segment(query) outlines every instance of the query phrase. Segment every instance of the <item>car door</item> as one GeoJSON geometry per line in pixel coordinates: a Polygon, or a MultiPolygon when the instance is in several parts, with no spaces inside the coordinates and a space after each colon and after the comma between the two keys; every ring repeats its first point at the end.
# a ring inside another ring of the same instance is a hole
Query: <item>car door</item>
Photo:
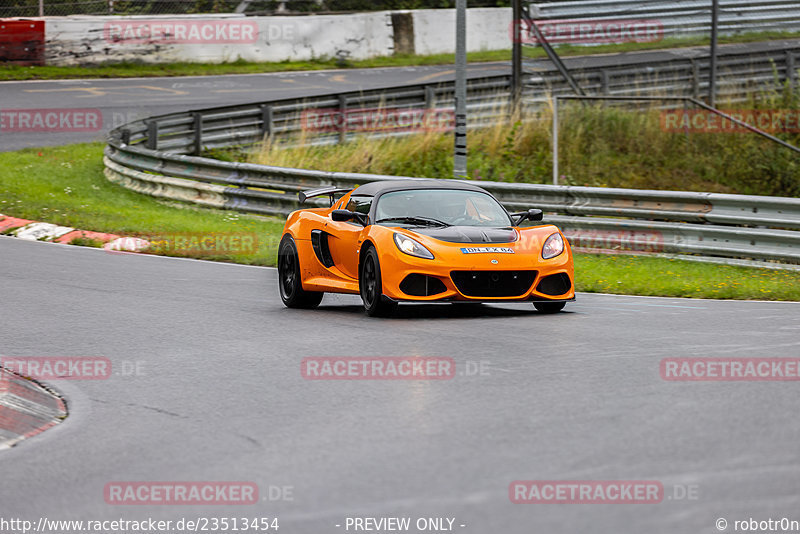
{"type": "MultiPolygon", "coordinates": [[[[343,274],[354,279],[358,279],[359,252],[365,228],[361,222],[355,220],[340,222],[334,221],[329,218],[326,223],[324,231],[329,235],[328,244],[333,263],[343,274]]],[[[345,209],[368,216],[373,197],[361,195],[352,195],[345,209]]]]}

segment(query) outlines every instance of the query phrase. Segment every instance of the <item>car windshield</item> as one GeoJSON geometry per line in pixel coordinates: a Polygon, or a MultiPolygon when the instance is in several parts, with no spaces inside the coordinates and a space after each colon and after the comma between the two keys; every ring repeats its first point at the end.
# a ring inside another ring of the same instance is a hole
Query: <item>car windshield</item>
{"type": "Polygon", "coordinates": [[[426,189],[424,190],[409,190],[386,193],[380,196],[376,208],[376,223],[389,225],[424,226],[466,226],[489,227],[506,227],[512,224],[509,216],[505,210],[492,196],[478,191],[438,189],[426,189]]]}

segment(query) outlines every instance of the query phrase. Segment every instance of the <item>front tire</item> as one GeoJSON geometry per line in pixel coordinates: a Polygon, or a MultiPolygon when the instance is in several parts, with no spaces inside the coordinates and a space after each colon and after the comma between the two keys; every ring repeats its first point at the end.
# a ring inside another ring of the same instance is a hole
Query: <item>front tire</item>
{"type": "Polygon", "coordinates": [[[550,314],[560,312],[565,306],[566,302],[534,302],[534,308],[541,313],[550,314]]]}
{"type": "Polygon", "coordinates": [[[378,255],[374,247],[369,247],[361,264],[359,275],[359,283],[360,293],[366,314],[371,317],[385,317],[391,315],[396,307],[396,303],[385,300],[382,291],[382,280],[378,255]]]}
{"type": "Polygon", "coordinates": [[[285,235],[280,242],[278,256],[278,274],[280,295],[284,305],[290,308],[312,308],[319,305],[325,293],[306,291],[302,288],[301,274],[297,249],[293,239],[290,235],[285,235]]]}

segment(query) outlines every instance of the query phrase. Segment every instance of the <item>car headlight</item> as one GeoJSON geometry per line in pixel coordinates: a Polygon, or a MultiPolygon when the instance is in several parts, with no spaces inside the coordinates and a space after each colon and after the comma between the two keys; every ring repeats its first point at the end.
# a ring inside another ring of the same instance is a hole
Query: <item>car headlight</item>
{"type": "Polygon", "coordinates": [[[433,259],[434,257],[430,251],[420,243],[413,239],[398,233],[394,233],[394,241],[399,250],[404,253],[409,255],[426,259],[433,259]]]}
{"type": "Polygon", "coordinates": [[[549,259],[560,255],[564,250],[564,242],[560,233],[554,233],[547,238],[542,248],[542,255],[543,259],[549,259]]]}

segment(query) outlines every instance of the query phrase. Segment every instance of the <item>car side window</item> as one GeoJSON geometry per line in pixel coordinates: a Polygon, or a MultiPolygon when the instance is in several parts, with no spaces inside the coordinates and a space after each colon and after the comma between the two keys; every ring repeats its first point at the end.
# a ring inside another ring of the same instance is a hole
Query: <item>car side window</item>
{"type": "Polygon", "coordinates": [[[351,211],[368,215],[372,204],[373,197],[369,196],[358,196],[352,195],[346,207],[350,211],[351,211]]]}

